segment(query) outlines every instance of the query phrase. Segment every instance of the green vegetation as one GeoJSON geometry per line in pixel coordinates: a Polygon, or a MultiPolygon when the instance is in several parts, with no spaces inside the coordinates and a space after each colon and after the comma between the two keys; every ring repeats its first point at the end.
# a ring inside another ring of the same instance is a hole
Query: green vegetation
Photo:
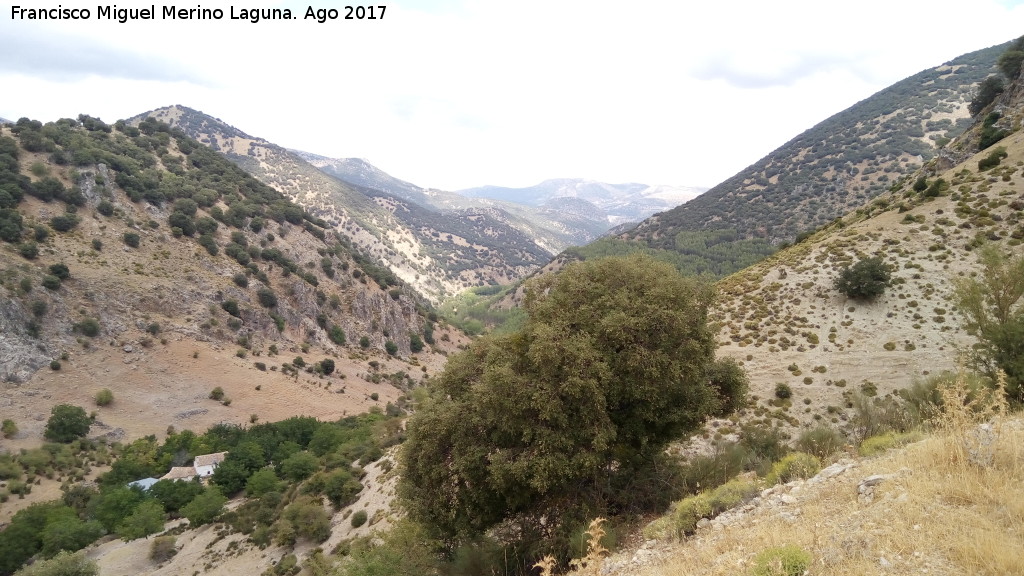
{"type": "Polygon", "coordinates": [[[95,402],[97,406],[105,407],[111,404],[114,400],[114,396],[111,390],[107,388],[104,388],[96,393],[94,397],[95,402]]]}
{"type": "Polygon", "coordinates": [[[85,436],[88,432],[92,422],[83,408],[66,404],[60,404],[53,407],[45,428],[44,437],[55,442],[69,442],[85,436]]]}
{"type": "Polygon", "coordinates": [[[882,294],[891,282],[891,268],[879,257],[863,258],[853,265],[844,267],[840,272],[835,281],[835,288],[850,299],[870,301],[882,294]]]}
{"type": "Polygon", "coordinates": [[[713,337],[707,326],[707,308],[712,294],[706,286],[680,276],[671,266],[640,255],[571,264],[556,277],[543,277],[530,287],[525,306],[528,317],[522,329],[507,335],[480,338],[467,351],[450,359],[444,373],[433,382],[432,397],[410,421],[399,489],[412,517],[440,537],[450,549],[475,538],[500,522],[512,522],[524,543],[544,541],[562,554],[574,528],[606,507],[637,511],[666,503],[656,478],[665,444],[697,429],[708,415],[721,413],[745,394],[746,380],[734,370],[715,370],[713,337]],[[729,376],[729,381],[711,381],[711,373],[729,376]],[[493,431],[484,437],[475,431],[482,426],[493,431]],[[464,480],[453,487],[453,476],[464,480]]]}
{"type": "Polygon", "coordinates": [[[1006,374],[1006,389],[1010,400],[1017,405],[1024,403],[1024,308],[1019,305],[1024,297],[1024,256],[1008,257],[996,245],[987,245],[978,251],[982,267],[980,278],[965,278],[956,280],[954,298],[965,319],[967,329],[979,337],[979,345],[973,348],[972,360],[976,368],[994,381],[999,370],[1006,374]]]}
{"type": "Polygon", "coordinates": [[[754,560],[754,566],[752,570],[752,576],[801,576],[806,574],[812,563],[812,555],[795,545],[785,545],[785,546],[770,548],[758,553],[754,560]]]}

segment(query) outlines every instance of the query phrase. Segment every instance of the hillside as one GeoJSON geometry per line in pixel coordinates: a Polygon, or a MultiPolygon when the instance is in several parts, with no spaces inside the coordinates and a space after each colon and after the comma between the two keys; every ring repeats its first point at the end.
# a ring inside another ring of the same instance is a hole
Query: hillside
{"type": "MultiPolygon", "coordinates": [[[[575,210],[564,210],[561,200],[572,200],[571,197],[552,196],[549,201],[537,203],[518,198],[516,194],[509,194],[502,198],[488,197],[472,197],[461,194],[434,189],[425,189],[393,177],[361,159],[333,159],[305,152],[295,151],[299,156],[328,174],[361,189],[368,189],[398,197],[426,208],[459,213],[466,211],[485,211],[527,235],[536,243],[550,253],[555,254],[571,246],[583,245],[606,233],[612,225],[608,213],[591,203],[585,201],[575,210]]],[[[631,220],[637,221],[657,211],[653,209],[631,220]]],[[[659,205],[663,209],[676,204],[659,205]]],[[[668,198],[674,198],[669,191],[668,198]]]]}
{"type": "Polygon", "coordinates": [[[1007,254],[1021,254],[1024,237],[1024,168],[1024,94],[1018,81],[989,108],[1003,113],[997,125],[1006,129],[1008,135],[990,148],[979,152],[980,123],[949,144],[948,149],[962,152],[963,162],[952,166],[939,157],[928,162],[919,173],[925,181],[916,187],[918,176],[905,178],[864,206],[762,262],[720,281],[716,317],[721,324],[720,351],[742,361],[752,380],[752,391],[761,398],[758,414],[803,426],[818,422],[842,424],[848,421],[851,395],[860,391],[879,398],[932,374],[955,369],[961,353],[976,341],[962,329],[963,320],[951,300],[953,279],[974,276],[981,269],[975,250],[984,243],[994,244],[1007,254]],[[865,256],[880,256],[893,270],[891,287],[875,300],[867,303],[848,300],[832,287],[839,270],[865,256]],[[788,384],[794,393],[781,409],[773,392],[777,383],[788,384]],[[1006,155],[993,167],[979,168],[979,162],[993,154],[1006,155]]]}
{"type": "Polygon", "coordinates": [[[810,231],[857,208],[887,190],[896,181],[920,168],[972,122],[966,109],[979,82],[993,71],[995,63],[1006,44],[966,54],[942,65],[921,72],[895,84],[808,129],[762,159],[688,203],[648,219],[620,238],[642,242],[653,248],[681,251],[676,239],[680,232],[733,229],[740,240],[757,239],[775,245],[793,240],[802,232],[810,231]]]}
{"type": "Polygon", "coordinates": [[[366,363],[375,358],[386,373],[412,372],[408,362],[421,362],[425,371],[444,364],[440,349],[412,352],[449,332],[433,323],[415,292],[375,280],[388,274],[355,255],[347,240],[323,229],[324,223],[181,132],[156,123],[143,123],[139,130],[120,122],[114,127],[84,116],[44,124],[26,119],[0,129],[0,203],[0,382],[0,404],[21,430],[14,438],[1,441],[5,449],[37,445],[50,408],[61,401],[91,407],[95,392],[108,387],[117,399],[111,408],[99,410],[95,433],[122,440],[165,431],[169,426],[203,428],[215,423],[278,419],[301,413],[330,419],[396,400],[402,393],[395,387],[375,384],[366,363]],[[207,396],[220,385],[234,403],[213,402],[207,396]],[[316,368],[327,358],[334,370],[316,368]]]}
{"type": "Polygon", "coordinates": [[[345,235],[361,253],[384,264],[398,277],[435,303],[470,287],[494,283],[508,283],[527,273],[549,257],[549,253],[520,230],[509,225],[501,214],[491,210],[439,211],[382,191],[347,184],[318,169],[294,153],[260,138],[250,136],[212,117],[182,106],[173,106],[152,111],[132,119],[135,123],[145,117],[152,117],[176,127],[223,155],[263,182],[277,190],[327,222],[331,228],[345,235]]]}

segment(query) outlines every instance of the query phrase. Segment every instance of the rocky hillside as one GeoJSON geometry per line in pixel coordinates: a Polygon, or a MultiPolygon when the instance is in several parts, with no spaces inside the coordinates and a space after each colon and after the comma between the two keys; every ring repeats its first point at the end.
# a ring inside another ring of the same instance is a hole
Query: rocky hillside
{"type": "Polygon", "coordinates": [[[807,239],[719,282],[720,299],[716,315],[721,324],[720,351],[744,362],[760,402],[756,414],[802,426],[820,422],[836,424],[847,421],[851,395],[856,392],[881,397],[931,374],[955,369],[961,352],[976,341],[962,329],[962,319],[951,299],[953,279],[975,275],[980,269],[975,249],[988,242],[1010,255],[1023,253],[1024,236],[1024,94],[1018,80],[978,118],[999,117],[994,126],[1004,131],[1004,137],[986,150],[978,150],[985,123],[978,123],[947,146],[948,154],[933,159],[864,206],[818,231],[807,239]],[[845,299],[832,285],[840,270],[866,256],[880,256],[893,270],[891,287],[875,300],[867,303],[845,299]],[[780,382],[792,389],[792,397],[781,401],[773,391],[780,382]],[[996,157],[995,166],[980,162],[996,157]],[[955,154],[961,161],[950,164],[955,154]]]}
{"type": "Polygon", "coordinates": [[[967,54],[935,68],[928,69],[897,83],[810,128],[754,164],[690,202],[649,219],[621,237],[642,242],[653,248],[680,250],[676,243],[677,233],[711,229],[734,229],[740,239],[760,239],[774,245],[793,239],[855,209],[887,190],[896,181],[920,168],[937,154],[940,149],[972,123],[967,108],[979,82],[991,73],[1006,44],[967,54]]]}
{"type": "MultiPolygon", "coordinates": [[[[303,152],[295,152],[301,157],[328,174],[352,185],[390,194],[427,208],[458,213],[465,211],[487,211],[502,221],[526,234],[553,255],[571,246],[583,245],[606,233],[612,225],[612,220],[606,211],[594,204],[583,200],[573,203],[575,199],[568,193],[564,196],[553,195],[545,201],[538,202],[527,192],[522,199],[516,192],[526,190],[504,189],[513,192],[500,197],[484,195],[477,197],[434,189],[424,189],[391,176],[361,159],[334,159],[303,152]]],[[[657,211],[680,203],[666,204],[674,197],[670,190],[662,204],[630,220],[635,222],[657,211]]],[[[629,204],[629,200],[622,198],[622,203],[629,204]]],[[[691,196],[684,196],[681,201],[687,200],[691,196]]],[[[659,188],[657,193],[666,193],[659,188]]]]}
{"type": "MultiPolygon", "coordinates": [[[[345,238],[328,229],[327,224],[176,129],[150,121],[135,128],[119,121],[114,127],[83,115],[46,124],[25,119],[0,129],[0,403],[22,430],[12,442],[39,443],[46,413],[60,400],[88,406],[97,389],[110,388],[117,399],[114,409],[100,414],[106,430],[130,437],[185,425],[201,428],[222,420],[245,422],[304,413],[328,418],[371,407],[367,361],[377,357],[380,368],[412,374],[409,361],[437,367],[444,358],[424,348],[449,333],[433,324],[422,301],[387,271],[359,256],[345,238]],[[237,400],[234,404],[210,403],[206,396],[219,385],[237,400]]],[[[381,404],[398,397],[399,391],[390,387],[377,393],[381,404]]]]}
{"type": "Polygon", "coordinates": [[[387,192],[345,183],[318,169],[294,153],[260,138],[250,136],[212,117],[182,106],[170,106],[135,117],[132,122],[151,117],[176,127],[223,155],[257,178],[327,222],[330,228],[350,238],[353,245],[370,258],[382,262],[400,278],[433,302],[438,302],[469,287],[514,281],[545,261],[550,254],[525,233],[509,224],[504,214],[492,209],[445,211],[431,208],[387,192]]]}

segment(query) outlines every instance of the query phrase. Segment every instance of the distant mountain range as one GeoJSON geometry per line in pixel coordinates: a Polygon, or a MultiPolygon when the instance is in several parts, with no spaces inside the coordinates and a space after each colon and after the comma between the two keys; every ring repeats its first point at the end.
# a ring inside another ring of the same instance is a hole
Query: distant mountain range
{"type": "MultiPolygon", "coordinates": [[[[606,215],[610,228],[624,223],[640,221],[656,213],[671,209],[696,198],[708,188],[663,185],[653,186],[637,183],[611,184],[576,178],[578,179],[550,179],[533,186],[521,188],[512,188],[496,186],[487,186],[458,190],[459,194],[469,197],[515,202],[537,207],[569,206],[562,199],[570,198],[585,201],[606,215]]],[[[577,208],[587,208],[582,204],[576,203],[577,208]]]]}

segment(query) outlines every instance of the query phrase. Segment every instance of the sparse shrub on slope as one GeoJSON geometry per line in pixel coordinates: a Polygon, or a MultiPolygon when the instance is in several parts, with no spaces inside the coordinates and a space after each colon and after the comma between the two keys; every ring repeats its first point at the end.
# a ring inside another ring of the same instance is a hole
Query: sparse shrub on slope
{"type": "Polygon", "coordinates": [[[852,266],[844,267],[835,281],[835,288],[848,297],[857,300],[871,300],[882,294],[890,284],[891,278],[891,268],[879,257],[870,257],[861,260],[852,266]]]}

